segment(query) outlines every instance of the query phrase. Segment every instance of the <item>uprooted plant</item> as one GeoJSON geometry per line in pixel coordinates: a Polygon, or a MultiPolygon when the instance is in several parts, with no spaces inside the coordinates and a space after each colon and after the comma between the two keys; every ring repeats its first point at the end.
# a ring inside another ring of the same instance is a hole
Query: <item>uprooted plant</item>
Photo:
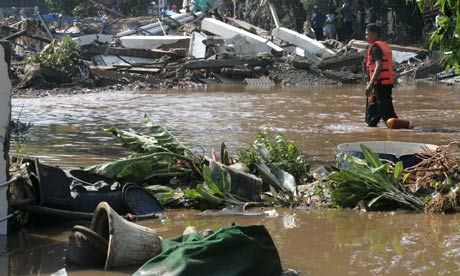
{"type": "Polygon", "coordinates": [[[183,145],[181,142],[164,127],[151,121],[146,115],[144,119],[149,131],[147,134],[141,134],[131,129],[127,131],[121,130],[116,127],[112,127],[106,130],[122,140],[124,147],[135,152],[135,153],[126,158],[100,165],[92,166],[85,169],[91,171],[119,181],[122,183],[133,182],[139,184],[158,184],[154,181],[159,178],[190,177],[194,173],[201,178],[202,158],[183,145]]]}
{"type": "Polygon", "coordinates": [[[330,185],[332,192],[332,198],[335,203],[342,207],[355,207],[361,200],[365,201],[370,208],[377,209],[385,209],[399,207],[420,211],[424,209],[424,201],[409,192],[404,183],[408,176],[408,174],[403,175],[403,166],[401,161],[397,162],[394,166],[388,162],[384,164],[377,154],[373,152],[365,146],[361,144],[361,149],[364,156],[364,160],[349,154],[345,154],[346,161],[350,163],[349,167],[329,175],[330,185]]]}
{"type": "Polygon", "coordinates": [[[39,54],[35,54],[29,57],[27,61],[34,63],[38,63],[44,66],[51,68],[60,72],[64,74],[71,75],[76,72],[78,63],[77,44],[72,40],[70,36],[66,35],[62,41],[55,40],[51,43],[39,54]]]}
{"type": "Polygon", "coordinates": [[[287,139],[282,134],[276,134],[273,139],[270,131],[270,127],[266,127],[256,135],[256,140],[252,146],[241,150],[240,154],[238,158],[240,162],[245,163],[253,173],[261,177],[270,190],[266,195],[267,200],[271,199],[279,203],[283,203],[286,205],[291,205],[298,201],[297,194],[297,184],[306,182],[310,178],[309,171],[309,165],[303,157],[301,152],[295,142],[287,139]]]}

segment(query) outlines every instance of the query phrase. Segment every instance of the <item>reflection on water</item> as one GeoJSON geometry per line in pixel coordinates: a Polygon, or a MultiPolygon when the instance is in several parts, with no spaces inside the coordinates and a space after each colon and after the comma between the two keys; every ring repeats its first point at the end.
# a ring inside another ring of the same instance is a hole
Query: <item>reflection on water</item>
{"type": "MultiPolygon", "coordinates": [[[[13,118],[17,117],[22,108],[21,121],[34,123],[26,146],[29,153],[39,157],[47,163],[68,167],[90,165],[118,158],[127,154],[104,129],[114,125],[124,128],[141,129],[144,114],[164,125],[188,145],[209,155],[211,147],[219,148],[221,142],[225,142],[233,153],[253,141],[254,135],[262,125],[268,124],[297,143],[316,162],[332,162],[334,154],[326,140],[330,139],[336,144],[349,142],[387,140],[444,144],[458,139],[460,127],[460,98],[454,88],[423,85],[396,87],[394,94],[395,107],[399,117],[414,120],[415,130],[391,130],[383,127],[367,128],[364,124],[364,105],[363,88],[358,86],[299,88],[276,88],[272,89],[236,86],[213,87],[205,91],[117,92],[25,99],[13,99],[13,118]]],[[[280,217],[209,217],[195,216],[195,211],[169,211],[170,219],[145,221],[141,224],[155,229],[166,238],[178,235],[187,225],[195,225],[198,229],[211,228],[216,229],[235,221],[242,224],[262,223],[268,228],[278,248],[285,268],[299,269],[302,275],[439,275],[458,274],[460,266],[460,216],[426,216],[422,214],[394,213],[357,213],[353,211],[322,211],[278,210],[280,217]]],[[[70,227],[28,230],[21,234],[12,235],[9,241],[11,250],[8,269],[11,275],[47,275],[63,268],[63,258],[70,227]]],[[[135,268],[113,274],[100,271],[70,271],[70,275],[129,275],[135,268]]],[[[0,253],[0,268],[5,270],[4,259],[0,253]]]]}

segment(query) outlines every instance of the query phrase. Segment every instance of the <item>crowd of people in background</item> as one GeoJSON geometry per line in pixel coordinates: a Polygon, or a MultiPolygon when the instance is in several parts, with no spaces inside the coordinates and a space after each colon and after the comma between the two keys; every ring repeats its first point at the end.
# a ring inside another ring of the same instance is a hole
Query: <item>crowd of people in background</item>
{"type": "Polygon", "coordinates": [[[416,15],[411,18],[404,18],[408,16],[401,13],[401,7],[393,5],[383,5],[381,0],[362,0],[356,1],[348,0],[326,1],[321,3],[321,5],[315,5],[306,18],[303,24],[303,34],[317,40],[334,39],[344,42],[354,39],[358,39],[363,40],[365,31],[367,25],[373,23],[379,25],[382,29],[384,37],[393,43],[403,43],[410,40],[414,40],[422,36],[427,38],[427,34],[435,29],[439,20],[439,11],[432,14],[424,14],[422,25],[412,25],[406,22],[417,19],[416,15]],[[423,29],[422,34],[417,30],[423,29]],[[411,30],[409,28],[416,28],[411,30]]]}
{"type": "Polygon", "coordinates": [[[359,1],[357,7],[353,10],[351,0],[345,0],[340,7],[336,7],[333,1],[324,9],[317,5],[314,6],[310,17],[308,17],[304,23],[303,33],[317,40],[332,39],[336,39],[342,41],[347,41],[353,38],[363,39],[364,35],[365,25],[372,23],[378,23],[376,10],[368,0],[367,9],[363,2],[359,1]]]}

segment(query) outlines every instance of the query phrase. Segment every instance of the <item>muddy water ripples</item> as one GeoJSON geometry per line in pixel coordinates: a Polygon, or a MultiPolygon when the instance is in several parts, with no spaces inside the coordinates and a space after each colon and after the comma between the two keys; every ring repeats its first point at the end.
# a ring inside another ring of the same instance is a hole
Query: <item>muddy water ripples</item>
{"type": "MultiPolygon", "coordinates": [[[[460,139],[460,91],[454,87],[417,84],[398,87],[394,91],[395,108],[399,117],[413,120],[416,127],[412,130],[392,130],[384,128],[382,122],[378,128],[367,128],[364,124],[364,93],[362,86],[291,88],[265,88],[234,86],[213,87],[203,91],[129,91],[37,98],[13,98],[13,119],[22,111],[20,121],[33,123],[26,145],[28,152],[47,163],[67,167],[90,165],[112,160],[127,155],[116,140],[102,130],[114,125],[124,128],[142,129],[144,113],[167,127],[185,143],[208,155],[212,147],[219,148],[224,141],[233,153],[252,142],[255,134],[262,125],[269,124],[290,139],[296,141],[314,164],[331,163],[334,157],[333,145],[348,142],[386,140],[441,144],[460,139]]],[[[198,216],[194,210],[172,210],[167,212],[168,219],[143,221],[143,225],[153,228],[166,238],[180,234],[187,225],[195,225],[198,229],[217,228],[235,222],[246,224],[258,223],[266,225],[278,248],[284,267],[299,270],[301,275],[457,275],[460,271],[460,215],[427,215],[401,212],[369,213],[342,210],[312,211],[278,209],[279,217],[258,217],[226,216],[222,217],[198,216]]],[[[28,229],[21,233],[12,235],[9,241],[10,253],[7,257],[8,269],[4,265],[0,275],[48,275],[63,268],[63,258],[70,225],[48,228],[28,229]]],[[[69,275],[130,275],[135,267],[112,273],[68,270],[69,275]]],[[[5,254],[0,261],[5,264],[5,254]]]]}

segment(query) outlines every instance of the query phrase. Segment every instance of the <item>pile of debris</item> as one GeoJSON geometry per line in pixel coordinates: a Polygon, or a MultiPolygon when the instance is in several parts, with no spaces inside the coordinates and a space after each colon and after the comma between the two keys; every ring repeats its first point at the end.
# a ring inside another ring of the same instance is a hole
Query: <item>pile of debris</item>
{"type": "MultiPolygon", "coordinates": [[[[365,80],[364,64],[367,42],[351,40],[347,45],[335,40],[317,41],[305,35],[281,26],[273,4],[268,4],[276,26],[270,32],[240,20],[220,16],[215,10],[212,14],[201,12],[176,13],[167,11],[153,22],[114,33],[114,29],[127,27],[132,20],[124,19],[117,19],[111,22],[96,20],[74,20],[72,24],[62,27],[62,19],[56,23],[49,17],[38,15],[36,20],[22,20],[10,25],[0,25],[0,36],[14,45],[13,64],[14,74],[18,88],[43,88],[66,87],[76,85],[91,87],[118,85],[128,85],[141,88],[185,88],[218,83],[230,84],[271,85],[278,83],[289,85],[356,83],[365,80]],[[49,65],[50,55],[57,52],[67,56],[72,62],[73,70],[64,69],[55,64],[49,65]],[[73,45],[71,50],[62,49],[63,44],[70,45],[65,36],[72,36],[73,45]]],[[[407,76],[426,63],[428,51],[420,48],[391,45],[400,76],[407,76]]]]}

